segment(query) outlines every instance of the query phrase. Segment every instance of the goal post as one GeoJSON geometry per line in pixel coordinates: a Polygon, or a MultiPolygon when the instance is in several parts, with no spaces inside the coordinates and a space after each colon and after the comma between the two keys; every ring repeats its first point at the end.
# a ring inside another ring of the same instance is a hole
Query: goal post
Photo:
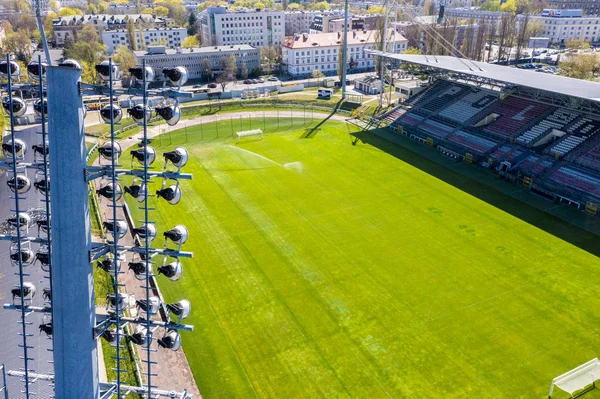
{"type": "Polygon", "coordinates": [[[553,390],[555,386],[570,394],[572,398],[580,396],[595,388],[595,381],[600,379],[600,362],[597,357],[553,379],[550,388],[548,396],[549,399],[552,397],[553,390]],[[575,391],[578,394],[574,395],[575,391]]]}
{"type": "Polygon", "coordinates": [[[237,139],[238,143],[242,138],[246,137],[255,136],[260,136],[260,139],[264,138],[263,137],[263,131],[260,129],[255,129],[251,130],[243,131],[236,132],[237,139]]]}

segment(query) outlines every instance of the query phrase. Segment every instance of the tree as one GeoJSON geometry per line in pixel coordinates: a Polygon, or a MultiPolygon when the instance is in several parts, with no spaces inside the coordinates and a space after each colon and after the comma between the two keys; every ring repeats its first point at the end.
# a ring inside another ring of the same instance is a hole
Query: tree
{"type": "Polygon", "coordinates": [[[261,9],[261,10],[265,8],[265,4],[261,2],[256,2],[255,4],[254,2],[253,8],[256,9],[261,9]]]}
{"type": "Polygon", "coordinates": [[[229,57],[222,57],[219,61],[219,67],[221,72],[218,78],[217,77],[217,81],[221,86],[223,91],[225,91],[225,88],[230,82],[235,81],[236,77],[237,68],[236,63],[236,58],[233,54],[229,57]]]}
{"type": "Polygon", "coordinates": [[[198,28],[198,20],[196,16],[196,13],[192,12],[191,12],[188,19],[188,28],[187,30],[188,36],[194,36],[197,34],[198,28]]]}
{"type": "Polygon", "coordinates": [[[167,7],[161,6],[159,6],[154,8],[154,12],[153,14],[160,17],[167,17],[169,14],[169,10],[167,7]]]}
{"type": "Polygon", "coordinates": [[[483,2],[480,7],[480,10],[487,11],[500,11],[501,3],[500,5],[500,0],[490,0],[483,2]]]}
{"type": "Polygon", "coordinates": [[[379,14],[384,15],[386,12],[386,10],[384,6],[378,6],[374,5],[372,6],[368,6],[370,7],[366,10],[366,14],[379,14]]]}
{"type": "Polygon", "coordinates": [[[58,16],[68,16],[83,15],[83,13],[80,9],[67,7],[62,7],[58,12],[58,16]]]}
{"type": "Polygon", "coordinates": [[[580,39],[571,39],[566,42],[566,46],[568,49],[575,50],[584,49],[588,49],[590,48],[590,44],[580,39]]]}
{"type": "Polygon", "coordinates": [[[302,9],[302,7],[297,3],[291,3],[287,6],[287,10],[290,11],[297,11],[302,9]]]}
{"type": "Polygon", "coordinates": [[[421,51],[414,47],[408,47],[404,52],[403,50],[403,54],[421,55],[422,54],[421,51]]]}
{"type": "Polygon", "coordinates": [[[320,79],[326,76],[325,75],[322,71],[321,71],[318,69],[314,69],[312,73],[312,77],[316,79],[320,79]]]}
{"type": "Polygon", "coordinates": [[[130,45],[133,50],[138,50],[137,46],[136,33],[135,26],[132,18],[127,18],[126,27],[127,35],[127,39],[130,45]]]}
{"type": "Polygon", "coordinates": [[[213,66],[211,60],[208,58],[203,58],[200,63],[200,65],[201,75],[206,77],[208,82],[213,76],[213,72],[212,70],[213,66]]]}
{"type": "Polygon", "coordinates": [[[600,68],[598,62],[599,60],[597,54],[570,54],[564,59],[559,64],[561,71],[561,75],[573,78],[589,80],[593,80],[600,71],[600,68]]]}
{"type": "Polygon", "coordinates": [[[20,29],[15,32],[8,34],[5,39],[3,45],[5,51],[13,53],[17,56],[17,59],[26,63],[30,62],[31,54],[31,49],[30,34],[28,30],[20,29]]]}
{"type": "Polygon", "coordinates": [[[189,48],[198,47],[200,44],[196,36],[189,36],[183,40],[182,45],[183,48],[189,48]]]}
{"type": "Polygon", "coordinates": [[[64,57],[79,60],[82,64],[84,71],[82,75],[82,80],[87,83],[95,83],[94,73],[95,65],[106,58],[106,46],[100,43],[98,34],[95,28],[91,25],[85,25],[78,35],[78,40],[72,45],[65,40],[65,47],[63,53],[64,57]]]}
{"type": "Polygon", "coordinates": [[[247,79],[248,77],[248,70],[247,66],[245,62],[244,61],[241,65],[240,70],[240,78],[243,79],[247,79]]]}
{"type": "Polygon", "coordinates": [[[500,6],[500,11],[509,13],[514,15],[517,11],[517,4],[516,0],[507,0],[502,4],[500,6]]]}
{"type": "Polygon", "coordinates": [[[431,0],[426,0],[423,6],[423,7],[425,11],[426,15],[434,15],[436,14],[435,3],[431,0]]]}
{"type": "Polygon", "coordinates": [[[199,14],[201,12],[205,9],[209,7],[213,7],[217,5],[217,3],[213,1],[206,1],[204,2],[199,4],[198,6],[198,10],[199,14]]]}
{"type": "Polygon", "coordinates": [[[152,15],[154,14],[154,10],[151,8],[145,8],[139,13],[143,14],[152,15]]]}
{"type": "Polygon", "coordinates": [[[48,5],[51,10],[55,12],[59,9],[59,6],[56,0],[49,0],[48,5]]]}
{"type": "Polygon", "coordinates": [[[316,2],[312,4],[312,6],[308,7],[312,10],[321,11],[326,11],[330,10],[330,6],[328,2],[324,1],[319,1],[321,2],[316,2]]]}
{"type": "Polygon", "coordinates": [[[343,80],[343,72],[346,68],[346,64],[345,66],[343,59],[344,49],[344,41],[342,40],[341,39],[340,44],[338,51],[338,65],[337,69],[339,81],[342,82],[343,80]]]}
{"type": "Polygon", "coordinates": [[[132,51],[128,47],[124,45],[120,45],[115,51],[113,55],[113,59],[115,63],[119,64],[121,72],[122,73],[128,74],[129,69],[135,67],[136,63],[134,55],[132,51]]]}
{"type": "Polygon", "coordinates": [[[261,59],[261,64],[263,63],[268,64],[269,68],[269,73],[271,73],[272,69],[272,64],[276,62],[277,58],[277,49],[273,46],[268,46],[264,47],[261,47],[260,51],[261,59]]]}

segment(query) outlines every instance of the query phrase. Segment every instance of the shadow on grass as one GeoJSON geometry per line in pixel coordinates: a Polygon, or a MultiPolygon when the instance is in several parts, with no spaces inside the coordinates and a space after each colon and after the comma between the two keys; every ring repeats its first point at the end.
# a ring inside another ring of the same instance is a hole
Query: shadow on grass
{"type": "MultiPolygon", "coordinates": [[[[389,141],[382,137],[390,137],[392,133],[383,129],[376,130],[351,133],[355,139],[379,149],[461,190],[555,236],[599,257],[600,255],[600,248],[597,235],[574,224],[578,222],[595,231],[600,231],[600,219],[582,212],[573,210],[573,217],[579,219],[578,221],[568,222],[539,208],[524,202],[504,192],[490,184],[486,184],[477,180],[472,177],[453,170],[448,167],[433,160],[434,156],[444,159],[441,155],[425,148],[420,154],[418,149],[413,150],[407,139],[397,136],[397,142],[389,141]],[[406,146],[402,145],[404,140],[408,142],[406,146]],[[423,154],[427,150],[432,154],[423,154]]],[[[498,184],[499,177],[495,178],[489,175],[490,183],[498,184]]],[[[506,188],[515,192],[515,187],[506,182],[506,188]]],[[[469,166],[469,168],[477,168],[477,166],[469,166]]]]}
{"type": "Polygon", "coordinates": [[[344,100],[340,99],[336,104],[329,115],[322,120],[315,126],[311,129],[306,129],[306,133],[302,134],[300,138],[306,139],[315,137],[317,133],[321,130],[321,126],[327,122],[333,115],[335,115],[342,105],[344,100]]]}

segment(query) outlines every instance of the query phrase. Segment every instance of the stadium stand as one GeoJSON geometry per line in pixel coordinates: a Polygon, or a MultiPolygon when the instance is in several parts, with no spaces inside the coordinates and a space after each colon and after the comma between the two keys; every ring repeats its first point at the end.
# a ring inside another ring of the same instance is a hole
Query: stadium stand
{"type": "Polygon", "coordinates": [[[491,91],[479,89],[476,89],[441,111],[438,115],[460,123],[465,123],[479,112],[493,103],[497,100],[497,95],[493,94],[491,91]]]}
{"type": "Polygon", "coordinates": [[[484,131],[489,133],[498,135],[507,138],[515,133],[545,112],[549,107],[548,105],[512,96],[509,96],[503,100],[494,104],[490,109],[488,115],[493,114],[498,114],[499,116],[494,122],[484,127],[484,131]]]}
{"type": "Polygon", "coordinates": [[[393,110],[389,113],[383,118],[383,122],[387,125],[391,125],[395,123],[398,119],[398,118],[402,116],[406,111],[404,108],[398,107],[393,110]]]}
{"type": "Polygon", "coordinates": [[[460,130],[448,138],[448,140],[462,145],[468,149],[476,152],[480,154],[483,154],[495,147],[498,143],[495,141],[478,136],[470,133],[460,130]]]}
{"type": "Polygon", "coordinates": [[[515,140],[518,142],[525,145],[534,144],[535,142],[553,129],[560,130],[580,116],[579,113],[562,108],[557,109],[545,118],[530,128],[515,140]]]}
{"type": "Polygon", "coordinates": [[[563,156],[571,151],[598,132],[600,129],[600,120],[593,119],[585,116],[575,123],[567,130],[569,134],[560,140],[549,149],[549,152],[554,155],[563,156]]]}
{"type": "Polygon", "coordinates": [[[451,87],[452,83],[445,80],[438,80],[431,85],[431,86],[415,96],[414,100],[408,99],[404,104],[411,105],[415,108],[419,107],[424,104],[430,101],[437,94],[447,88],[451,87]]]}
{"type": "Polygon", "coordinates": [[[554,181],[576,189],[599,198],[600,198],[600,178],[591,175],[583,171],[569,167],[563,166],[556,170],[550,175],[549,179],[554,181]]]}
{"type": "Polygon", "coordinates": [[[600,171],[600,145],[593,148],[586,152],[575,160],[578,164],[595,170],[600,171]]]}
{"type": "Polygon", "coordinates": [[[544,158],[534,154],[528,157],[520,163],[517,167],[518,170],[525,174],[530,174],[534,176],[539,176],[544,174],[548,169],[554,165],[554,161],[547,159],[542,159],[544,158]]]}
{"type": "Polygon", "coordinates": [[[511,161],[522,154],[523,152],[515,147],[507,144],[506,144],[493,151],[490,155],[494,159],[499,162],[507,161],[511,161]]]}
{"type": "Polygon", "coordinates": [[[411,111],[412,112],[408,112],[401,116],[401,118],[397,121],[399,122],[403,125],[408,125],[415,126],[422,122],[425,118],[425,117],[411,111]]]}
{"type": "Polygon", "coordinates": [[[433,119],[427,119],[418,127],[426,133],[438,137],[446,137],[453,132],[455,128],[444,123],[433,119]]]}
{"type": "Polygon", "coordinates": [[[422,109],[433,113],[451,104],[469,90],[466,86],[459,85],[454,84],[442,91],[438,95],[431,97],[430,95],[431,100],[425,103],[421,108],[422,109]]]}

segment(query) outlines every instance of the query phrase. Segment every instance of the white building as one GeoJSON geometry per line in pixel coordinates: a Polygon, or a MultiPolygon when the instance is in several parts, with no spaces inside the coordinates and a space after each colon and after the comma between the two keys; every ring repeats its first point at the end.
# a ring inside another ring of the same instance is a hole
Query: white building
{"type": "Polygon", "coordinates": [[[340,17],[344,15],[344,10],[332,10],[328,11],[285,11],[285,36],[292,36],[297,33],[305,33],[309,32],[311,25],[316,17],[340,17]]]}
{"type": "MultiPolygon", "coordinates": [[[[552,43],[558,44],[572,40],[580,40],[595,43],[600,42],[600,17],[587,17],[582,15],[582,10],[546,10],[540,15],[529,15],[529,23],[536,21],[542,25],[540,36],[548,37],[552,43]]],[[[525,18],[521,14],[519,17],[521,21],[525,18]]]]}
{"type": "Polygon", "coordinates": [[[106,30],[102,32],[102,41],[107,47],[107,53],[112,54],[116,48],[121,45],[125,45],[130,49],[141,49],[144,45],[148,46],[156,44],[162,44],[170,48],[174,48],[181,47],[183,40],[188,36],[186,28],[159,28],[153,29],[136,30],[135,34],[136,38],[136,46],[129,42],[126,29],[112,30],[106,30]]]}
{"type": "Polygon", "coordinates": [[[223,58],[229,58],[232,54],[235,55],[238,72],[244,62],[249,72],[260,66],[260,53],[259,49],[246,45],[203,47],[187,49],[167,49],[163,46],[151,46],[145,51],[134,51],[136,62],[139,66],[145,58],[147,66],[153,67],[156,76],[162,78],[162,72],[163,68],[170,67],[184,66],[188,71],[188,75],[190,79],[200,79],[202,76],[202,60],[207,59],[211,62],[212,68],[218,75],[219,69],[219,61],[223,58]]]}
{"type": "Polygon", "coordinates": [[[283,43],[285,35],[285,15],[283,11],[262,9],[251,10],[243,8],[239,8],[234,11],[222,6],[209,7],[200,14],[200,18],[204,46],[211,45],[215,46],[246,44],[257,47],[274,46],[279,46],[283,43]]]}
{"type": "MultiPolygon", "coordinates": [[[[342,37],[340,32],[332,33],[308,34],[296,35],[287,39],[282,47],[283,64],[287,66],[288,72],[294,76],[310,75],[313,71],[317,69],[327,74],[337,73],[338,65],[338,59],[342,37]]],[[[348,33],[348,51],[347,58],[350,69],[354,71],[365,71],[374,69],[374,57],[364,51],[374,49],[376,32],[372,31],[354,31],[348,33]]],[[[391,46],[391,52],[400,53],[407,49],[408,40],[390,28],[391,46]]]]}

